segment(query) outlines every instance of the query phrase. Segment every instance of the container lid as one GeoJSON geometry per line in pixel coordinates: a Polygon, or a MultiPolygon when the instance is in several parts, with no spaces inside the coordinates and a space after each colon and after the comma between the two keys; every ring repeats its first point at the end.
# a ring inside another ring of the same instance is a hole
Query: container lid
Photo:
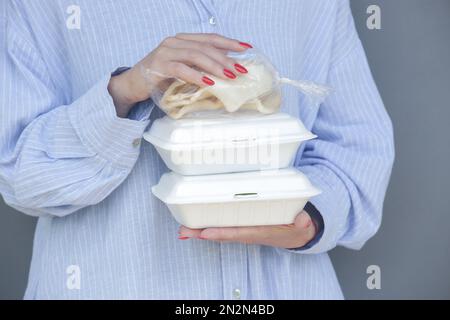
{"type": "Polygon", "coordinates": [[[151,143],[158,147],[171,150],[189,149],[199,147],[233,144],[246,143],[257,143],[261,142],[268,143],[284,143],[294,141],[305,141],[317,137],[306,129],[302,122],[298,119],[287,114],[281,113],[266,115],[254,112],[239,112],[237,113],[223,114],[209,118],[184,118],[176,120],[166,117],[155,120],[149,131],[144,134],[144,138],[151,143]]]}
{"type": "Polygon", "coordinates": [[[313,186],[305,175],[296,169],[292,168],[287,169],[238,173],[195,176],[183,176],[172,172],[164,174],[157,185],[152,188],[153,194],[162,201],[168,204],[216,203],[221,202],[263,200],[285,199],[298,198],[308,198],[320,194],[321,191],[313,186]]]}

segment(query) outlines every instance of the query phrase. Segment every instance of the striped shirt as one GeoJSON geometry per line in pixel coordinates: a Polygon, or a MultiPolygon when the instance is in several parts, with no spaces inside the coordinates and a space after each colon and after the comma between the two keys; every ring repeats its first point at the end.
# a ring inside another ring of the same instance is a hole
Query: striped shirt
{"type": "Polygon", "coordinates": [[[337,299],[343,296],[327,252],[339,245],[358,250],[377,230],[381,221],[383,202],[394,157],[392,126],[374,82],[346,0],[245,0],[153,0],[61,0],[31,1],[9,0],[0,3],[0,191],[6,203],[26,214],[39,217],[35,238],[26,299],[337,299]],[[319,241],[307,250],[295,251],[265,246],[195,240],[179,241],[177,236],[178,225],[164,204],[151,195],[150,190],[168,170],[150,143],[134,143],[162,112],[149,102],[138,104],[127,119],[118,118],[107,87],[111,72],[120,66],[133,66],[165,38],[180,32],[212,32],[249,42],[267,55],[282,75],[294,79],[307,79],[332,86],[335,92],[319,106],[312,104],[293,88],[283,87],[283,111],[301,119],[307,128],[319,136],[298,150],[295,165],[324,193],[310,200],[323,216],[325,230],[319,241]]]}

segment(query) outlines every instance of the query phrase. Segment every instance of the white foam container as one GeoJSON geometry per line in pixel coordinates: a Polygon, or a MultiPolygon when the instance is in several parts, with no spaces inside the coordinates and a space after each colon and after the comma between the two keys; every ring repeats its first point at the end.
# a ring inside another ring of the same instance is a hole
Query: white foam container
{"type": "Polygon", "coordinates": [[[321,192],[312,185],[306,176],[296,169],[289,168],[280,170],[197,176],[183,176],[173,172],[164,174],[157,185],[152,188],[153,194],[167,205],[173,216],[180,224],[192,228],[270,225],[290,224],[302,210],[309,199],[321,192]]]}
{"type": "Polygon", "coordinates": [[[144,139],[153,144],[168,168],[182,175],[199,175],[275,169],[285,168],[291,165],[298,149],[302,142],[317,137],[306,129],[300,119],[281,113],[266,115],[252,112],[246,113],[245,112],[200,119],[193,117],[176,120],[166,117],[154,121],[149,131],[144,134],[144,139]]]}

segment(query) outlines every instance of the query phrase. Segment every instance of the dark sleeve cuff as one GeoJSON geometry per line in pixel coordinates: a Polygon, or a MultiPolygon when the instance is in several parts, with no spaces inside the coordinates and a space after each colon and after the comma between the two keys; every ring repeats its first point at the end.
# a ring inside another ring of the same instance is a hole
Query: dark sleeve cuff
{"type": "Polygon", "coordinates": [[[305,210],[310,216],[312,220],[312,223],[314,223],[316,230],[316,236],[309,242],[305,245],[301,247],[288,249],[289,250],[298,251],[310,249],[312,247],[317,243],[318,243],[322,236],[324,231],[324,222],[322,216],[318,210],[311,202],[307,202],[307,203],[304,208],[304,212],[305,210]]]}

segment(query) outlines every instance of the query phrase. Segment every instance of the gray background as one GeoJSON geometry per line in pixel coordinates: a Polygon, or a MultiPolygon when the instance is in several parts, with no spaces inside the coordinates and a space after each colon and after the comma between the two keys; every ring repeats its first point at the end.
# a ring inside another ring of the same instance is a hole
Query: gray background
{"type": "MultiPolygon", "coordinates": [[[[448,231],[450,224],[450,171],[447,167],[450,163],[450,50],[450,0],[352,0],[353,14],[375,78],[387,109],[393,120],[396,138],[396,162],[386,200],[382,227],[375,237],[369,241],[361,251],[352,251],[341,248],[335,249],[331,254],[335,267],[346,297],[350,299],[397,299],[420,298],[450,299],[450,235],[448,231]],[[382,30],[368,30],[366,26],[366,8],[372,4],[380,5],[382,14],[382,30]],[[370,265],[378,265],[381,269],[381,290],[368,290],[366,286],[366,268],[370,265]]],[[[0,199],[0,299],[17,299],[22,297],[26,285],[35,220],[5,206],[0,199]]]]}

